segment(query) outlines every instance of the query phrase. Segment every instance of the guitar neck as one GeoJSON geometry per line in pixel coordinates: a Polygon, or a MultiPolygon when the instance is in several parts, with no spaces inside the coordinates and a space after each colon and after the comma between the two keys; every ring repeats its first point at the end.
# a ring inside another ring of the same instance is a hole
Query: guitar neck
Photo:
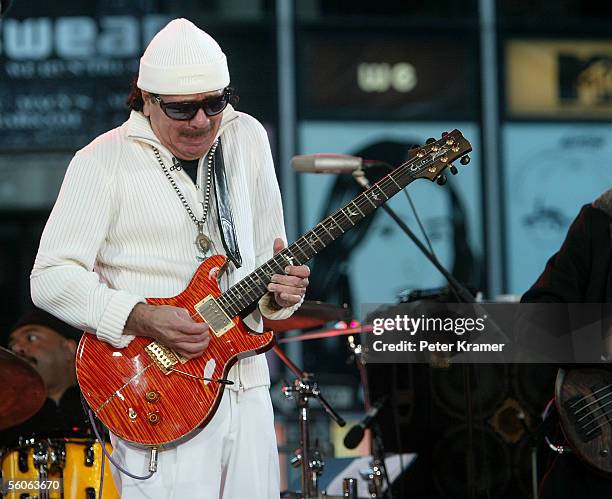
{"type": "Polygon", "coordinates": [[[267,291],[267,287],[273,274],[284,274],[287,265],[302,265],[326,248],[330,244],[360,222],[367,216],[410,183],[416,178],[411,173],[417,164],[427,161],[427,158],[415,159],[401,165],[343,207],[327,217],[312,229],[222,294],[217,301],[230,318],[238,315],[258,301],[267,291]]]}

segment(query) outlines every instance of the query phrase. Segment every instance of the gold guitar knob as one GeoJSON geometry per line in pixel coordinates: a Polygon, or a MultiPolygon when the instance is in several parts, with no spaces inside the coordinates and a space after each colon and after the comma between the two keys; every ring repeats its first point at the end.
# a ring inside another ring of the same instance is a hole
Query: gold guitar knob
{"type": "Polygon", "coordinates": [[[152,390],[147,392],[145,396],[147,401],[151,403],[157,402],[159,400],[160,396],[159,392],[154,390],[152,390]]]}
{"type": "Polygon", "coordinates": [[[160,417],[158,412],[150,412],[152,413],[148,413],[147,416],[148,421],[151,425],[155,425],[159,423],[161,418],[160,417]]]}

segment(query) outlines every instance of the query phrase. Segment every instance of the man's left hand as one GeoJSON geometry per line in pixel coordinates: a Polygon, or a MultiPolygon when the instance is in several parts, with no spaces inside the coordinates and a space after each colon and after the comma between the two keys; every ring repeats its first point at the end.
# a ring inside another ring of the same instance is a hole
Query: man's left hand
{"type": "MultiPolygon", "coordinates": [[[[300,302],[305,294],[309,281],[310,270],[308,266],[304,265],[298,266],[288,265],[285,269],[285,274],[274,274],[271,279],[271,283],[268,286],[268,290],[274,293],[275,300],[279,307],[284,308],[292,306],[300,302]]],[[[284,243],[282,239],[276,238],[273,245],[273,250],[274,256],[284,248],[284,243]]]]}

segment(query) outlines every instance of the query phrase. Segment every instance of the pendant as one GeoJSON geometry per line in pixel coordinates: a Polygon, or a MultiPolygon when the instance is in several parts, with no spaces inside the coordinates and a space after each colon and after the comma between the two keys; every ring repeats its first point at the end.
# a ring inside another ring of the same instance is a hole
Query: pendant
{"type": "Polygon", "coordinates": [[[209,250],[211,246],[211,241],[207,236],[202,233],[198,233],[196,237],[195,242],[196,247],[202,254],[206,254],[209,250]]]}

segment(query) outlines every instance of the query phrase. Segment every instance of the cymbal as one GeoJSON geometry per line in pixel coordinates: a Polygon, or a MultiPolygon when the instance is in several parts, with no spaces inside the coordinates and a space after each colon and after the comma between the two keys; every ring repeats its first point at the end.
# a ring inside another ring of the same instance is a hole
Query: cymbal
{"type": "Polygon", "coordinates": [[[295,336],[282,338],[277,341],[279,344],[292,342],[326,338],[346,335],[350,335],[364,333],[371,333],[373,330],[373,326],[369,324],[357,327],[342,329],[338,329],[334,328],[330,329],[319,330],[303,333],[295,336]]]}
{"type": "Polygon", "coordinates": [[[349,320],[351,314],[349,308],[336,305],[328,304],[318,301],[304,301],[301,306],[290,318],[281,320],[271,320],[264,317],[264,329],[271,330],[277,333],[300,329],[306,329],[318,327],[330,321],[349,320]]]}
{"type": "Polygon", "coordinates": [[[27,420],[39,411],[46,399],[46,389],[42,378],[38,372],[26,361],[9,350],[0,347],[0,380],[4,381],[0,387],[0,430],[17,425],[27,420]]]}

